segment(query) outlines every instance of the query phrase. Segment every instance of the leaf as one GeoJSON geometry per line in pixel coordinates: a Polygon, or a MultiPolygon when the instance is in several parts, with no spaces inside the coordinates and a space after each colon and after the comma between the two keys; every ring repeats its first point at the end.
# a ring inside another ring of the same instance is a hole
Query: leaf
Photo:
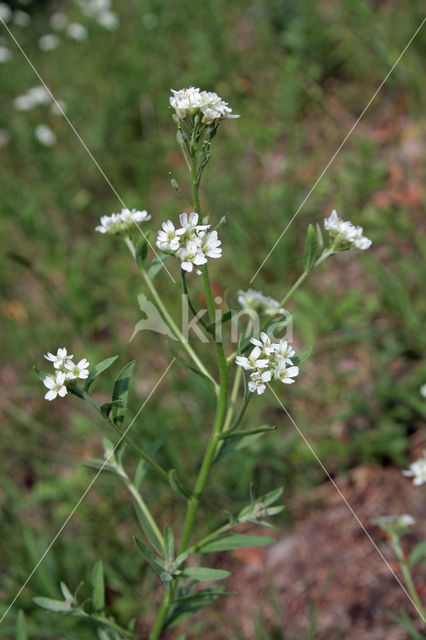
{"type": "Polygon", "coordinates": [[[39,369],[34,366],[33,365],[33,369],[37,377],[42,381],[44,381],[46,377],[53,375],[54,375],[54,372],[47,373],[45,372],[40,371],[39,369]]]}
{"type": "Polygon", "coordinates": [[[35,604],[43,608],[54,612],[69,613],[71,610],[71,603],[67,600],[63,601],[42,597],[34,597],[33,600],[35,604]]]}
{"type": "Polygon", "coordinates": [[[134,505],[138,520],[143,531],[150,542],[157,552],[162,555],[164,550],[158,539],[156,531],[153,528],[151,523],[148,519],[138,503],[135,498],[134,505]]]}
{"type": "MultiPolygon", "coordinates": [[[[134,483],[137,489],[139,488],[147,470],[148,470],[149,466],[145,460],[141,459],[138,464],[136,470],[135,475],[135,479],[134,483]]],[[[158,451],[162,445],[164,440],[163,436],[152,443],[146,450],[146,454],[152,459],[158,451]]]]}
{"type": "Polygon", "coordinates": [[[312,351],[312,347],[311,347],[306,350],[298,355],[291,358],[293,364],[297,366],[298,365],[306,359],[308,358],[312,351]]]}
{"type": "Polygon", "coordinates": [[[195,594],[188,596],[176,599],[171,606],[165,623],[165,628],[181,622],[188,617],[205,606],[210,604],[220,596],[227,595],[223,590],[222,586],[216,587],[199,591],[195,594]]]}
{"type": "Polygon", "coordinates": [[[193,579],[199,581],[209,581],[222,580],[226,578],[230,575],[230,572],[225,570],[221,570],[202,567],[186,567],[182,573],[182,577],[187,578],[193,579]]]}
{"type": "Polygon", "coordinates": [[[268,427],[270,426],[261,426],[256,428],[245,430],[238,430],[227,432],[227,431],[223,433],[219,436],[219,440],[224,439],[228,440],[229,439],[236,437],[251,435],[259,433],[263,433],[267,431],[272,431],[276,430],[276,426],[268,427]]]}
{"type": "Polygon", "coordinates": [[[268,427],[262,428],[260,427],[256,429],[252,433],[243,431],[235,431],[232,436],[226,438],[224,443],[216,455],[215,462],[220,460],[226,456],[240,451],[246,447],[251,445],[259,439],[264,433],[275,429],[275,427],[268,427]]]}
{"type": "Polygon", "coordinates": [[[145,263],[148,252],[148,243],[149,231],[138,244],[136,248],[135,259],[139,267],[143,270],[145,263]]]}
{"type": "Polygon", "coordinates": [[[127,409],[127,405],[129,385],[134,366],[135,366],[135,361],[131,361],[125,365],[118,375],[114,384],[112,399],[113,401],[121,401],[120,407],[115,404],[112,408],[112,417],[114,422],[117,426],[121,427],[124,421],[127,409]]]}
{"type": "Polygon", "coordinates": [[[28,640],[27,628],[24,611],[20,610],[19,611],[17,616],[16,627],[16,640],[28,640]]]}
{"type": "Polygon", "coordinates": [[[231,309],[223,313],[221,317],[218,321],[214,321],[208,324],[206,328],[210,333],[214,334],[217,325],[221,325],[225,323],[231,319],[233,315],[235,309],[231,309]]]}
{"type": "Polygon", "coordinates": [[[244,548],[262,546],[269,544],[275,541],[273,537],[241,534],[230,534],[226,535],[220,536],[214,540],[209,542],[199,550],[203,553],[207,553],[225,551],[240,548],[244,548]]]}
{"type": "Polygon", "coordinates": [[[152,281],[154,279],[170,256],[166,254],[159,252],[157,256],[153,260],[150,266],[147,271],[149,277],[152,281]]]}
{"type": "Polygon", "coordinates": [[[411,552],[408,559],[408,565],[411,567],[417,563],[423,561],[426,557],[426,540],[416,545],[411,552]]]}
{"type": "Polygon", "coordinates": [[[314,228],[311,223],[308,227],[305,244],[304,253],[304,267],[306,272],[309,273],[313,267],[315,263],[317,255],[317,236],[314,228]]]}
{"type": "Polygon", "coordinates": [[[318,255],[321,254],[324,248],[324,242],[320,225],[316,222],[316,233],[317,245],[318,255]]]}
{"type": "Polygon", "coordinates": [[[181,483],[176,473],[175,469],[171,469],[169,473],[169,481],[171,486],[174,491],[181,494],[185,499],[189,500],[192,496],[192,492],[181,483]]]}
{"type": "Polygon", "coordinates": [[[60,588],[63,596],[65,600],[69,600],[74,601],[74,598],[72,594],[65,583],[63,582],[60,583],[60,588]]]}
{"type": "Polygon", "coordinates": [[[100,560],[95,563],[92,571],[91,578],[92,585],[93,589],[92,594],[92,599],[94,607],[96,611],[100,611],[104,609],[105,605],[105,597],[104,574],[103,565],[100,560]]]}
{"type": "Polygon", "coordinates": [[[104,419],[108,421],[111,411],[115,404],[118,407],[122,406],[122,401],[120,400],[116,400],[118,401],[112,401],[106,402],[100,405],[100,412],[104,419]]]}
{"type": "Polygon", "coordinates": [[[194,373],[201,377],[203,379],[207,381],[211,384],[213,382],[194,365],[190,362],[178,354],[173,350],[172,350],[174,357],[180,362],[194,373]]]}
{"type": "Polygon", "coordinates": [[[152,568],[154,572],[160,575],[164,572],[164,566],[161,559],[151,552],[151,551],[142,541],[135,537],[133,537],[139,549],[144,558],[152,568]]]}
{"type": "Polygon", "coordinates": [[[165,557],[167,561],[174,561],[174,539],[172,530],[170,526],[166,525],[164,532],[164,545],[165,557]]]}
{"type": "Polygon", "coordinates": [[[90,371],[85,383],[84,388],[85,391],[88,391],[92,383],[97,376],[108,368],[117,360],[118,356],[113,356],[102,361],[94,366],[90,371]]]}

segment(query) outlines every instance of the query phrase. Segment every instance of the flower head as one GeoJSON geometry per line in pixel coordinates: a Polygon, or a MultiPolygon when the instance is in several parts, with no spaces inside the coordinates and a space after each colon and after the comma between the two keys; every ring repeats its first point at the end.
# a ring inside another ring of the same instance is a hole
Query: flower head
{"type": "Polygon", "coordinates": [[[177,252],[177,256],[181,261],[181,268],[186,271],[191,272],[193,269],[193,265],[199,266],[203,264],[207,263],[207,258],[201,253],[199,245],[196,241],[189,240],[184,247],[180,248],[177,252]]]}
{"type": "Polygon", "coordinates": [[[76,364],[69,360],[64,364],[65,370],[67,380],[79,379],[87,379],[89,374],[89,363],[85,357],[76,364]]]}
{"type": "Polygon", "coordinates": [[[65,385],[66,376],[63,371],[58,371],[55,375],[47,376],[43,381],[43,383],[48,390],[48,392],[44,395],[45,399],[50,401],[54,400],[57,396],[64,397],[67,393],[67,389],[65,385]]]}
{"type": "Polygon", "coordinates": [[[102,223],[96,227],[95,230],[103,234],[108,233],[114,235],[123,232],[127,232],[132,228],[134,224],[147,221],[151,219],[151,217],[146,210],[140,211],[134,209],[130,210],[124,207],[120,213],[114,213],[109,216],[102,216],[100,222],[102,223]]]}
{"type": "Polygon", "coordinates": [[[279,307],[279,302],[270,297],[265,296],[260,292],[249,288],[247,291],[238,290],[238,302],[243,308],[252,309],[260,315],[267,315],[284,314],[285,310],[279,307]]]}
{"type": "Polygon", "coordinates": [[[180,240],[179,236],[183,234],[186,231],[183,229],[175,229],[174,224],[169,220],[162,223],[162,230],[158,230],[157,241],[157,245],[160,250],[166,252],[176,252],[180,245],[180,240]]]}
{"type": "Polygon", "coordinates": [[[423,457],[418,459],[410,465],[409,469],[402,472],[405,476],[409,477],[413,477],[413,483],[416,487],[426,483],[426,451],[423,452],[423,457]]]}
{"type": "Polygon", "coordinates": [[[170,104],[174,110],[179,119],[183,119],[189,116],[193,116],[198,113],[200,114],[204,123],[209,124],[215,121],[218,121],[224,118],[238,118],[238,115],[232,114],[232,110],[225,101],[223,101],[215,92],[200,91],[200,88],[191,87],[181,90],[172,90],[172,95],[170,98],[170,104]]]}
{"type": "Polygon", "coordinates": [[[250,392],[254,392],[256,391],[259,395],[263,394],[266,388],[266,383],[271,380],[271,373],[269,370],[262,372],[255,372],[250,375],[250,379],[248,383],[248,387],[250,392]]]}
{"type": "Polygon", "coordinates": [[[339,248],[344,249],[354,249],[366,250],[371,246],[372,242],[369,238],[363,236],[363,228],[359,226],[355,227],[350,221],[345,221],[339,218],[337,211],[333,210],[329,217],[324,220],[324,227],[329,233],[332,238],[339,248]]]}
{"type": "Polygon", "coordinates": [[[390,536],[399,538],[408,532],[409,528],[415,524],[416,520],[410,515],[404,514],[400,516],[382,516],[372,521],[373,524],[379,527],[390,536]]]}
{"type": "Polygon", "coordinates": [[[73,358],[73,355],[67,355],[67,350],[64,346],[64,348],[58,348],[56,355],[52,354],[51,352],[47,352],[44,357],[49,361],[52,362],[55,369],[60,369],[64,367],[65,363],[73,358]]]}

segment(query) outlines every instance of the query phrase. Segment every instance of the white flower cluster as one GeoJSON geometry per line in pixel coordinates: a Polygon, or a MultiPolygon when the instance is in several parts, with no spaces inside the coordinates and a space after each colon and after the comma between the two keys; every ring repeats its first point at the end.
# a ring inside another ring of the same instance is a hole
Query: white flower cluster
{"type": "Polygon", "coordinates": [[[89,374],[89,363],[85,357],[77,363],[73,362],[73,355],[67,355],[67,348],[58,348],[56,355],[49,352],[44,356],[48,361],[52,363],[55,370],[53,374],[45,377],[43,383],[48,390],[44,397],[46,400],[53,401],[57,396],[64,397],[67,393],[67,389],[66,385],[67,381],[79,379],[86,379],[89,374]]]}
{"type": "Polygon", "coordinates": [[[350,221],[345,221],[339,218],[337,213],[334,209],[330,216],[324,220],[324,228],[329,232],[331,237],[336,241],[341,244],[347,245],[351,248],[366,250],[371,246],[372,242],[369,238],[363,236],[363,228],[359,226],[355,227],[350,221]]]}
{"type": "Polygon", "coordinates": [[[119,20],[118,15],[112,10],[112,5],[111,0],[77,0],[77,2],[84,14],[89,17],[94,18],[99,25],[108,30],[115,30],[119,25],[119,20]]]}
{"type": "Polygon", "coordinates": [[[266,388],[266,383],[273,379],[278,380],[285,384],[290,384],[295,382],[294,378],[299,374],[299,368],[293,365],[292,358],[295,354],[294,350],[285,339],[277,343],[272,342],[265,332],[260,332],[260,340],[251,337],[250,342],[255,346],[248,357],[242,356],[237,356],[235,361],[237,365],[251,372],[248,384],[249,391],[253,393],[263,394],[266,388]]]}
{"type": "Polygon", "coordinates": [[[208,123],[225,118],[238,118],[240,115],[232,114],[232,110],[225,101],[223,101],[215,92],[200,91],[200,88],[191,87],[180,90],[171,90],[173,95],[169,99],[171,105],[179,119],[183,119],[189,115],[194,115],[199,112],[202,116],[202,122],[208,123]]]}
{"type": "Polygon", "coordinates": [[[238,303],[244,308],[255,310],[260,315],[267,315],[284,314],[285,310],[279,307],[279,302],[272,298],[265,296],[260,292],[249,288],[247,291],[238,290],[238,303]]]}
{"type": "Polygon", "coordinates": [[[110,216],[102,216],[100,221],[102,225],[96,226],[95,230],[103,234],[109,233],[110,234],[116,234],[122,232],[127,232],[136,223],[144,222],[150,220],[151,217],[146,210],[140,211],[134,209],[130,210],[124,207],[120,213],[114,213],[110,216]]]}
{"type": "Polygon", "coordinates": [[[158,231],[156,245],[161,251],[175,255],[181,262],[181,268],[188,272],[192,272],[194,265],[199,266],[207,263],[207,258],[218,258],[222,256],[221,242],[218,238],[218,234],[216,230],[208,231],[211,225],[198,225],[199,216],[198,213],[193,212],[189,214],[185,212],[180,215],[180,220],[181,228],[175,228],[173,223],[169,220],[162,223],[162,229],[158,231]]]}
{"type": "Polygon", "coordinates": [[[419,486],[426,483],[426,451],[424,451],[423,456],[411,464],[408,470],[402,472],[405,476],[409,477],[413,477],[413,485],[419,486]]]}
{"type": "Polygon", "coordinates": [[[415,518],[408,514],[404,514],[400,516],[382,516],[372,521],[372,525],[373,524],[380,527],[389,533],[394,534],[400,534],[404,532],[404,530],[414,525],[416,522],[415,518]]]}

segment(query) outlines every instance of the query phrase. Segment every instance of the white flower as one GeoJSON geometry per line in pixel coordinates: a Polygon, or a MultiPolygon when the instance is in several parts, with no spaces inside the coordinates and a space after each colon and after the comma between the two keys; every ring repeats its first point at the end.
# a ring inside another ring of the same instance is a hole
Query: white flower
{"type": "Polygon", "coordinates": [[[279,307],[279,302],[270,297],[266,297],[260,292],[249,288],[247,291],[238,290],[238,301],[243,308],[252,309],[258,313],[268,315],[283,314],[285,313],[285,309],[279,307]]]}
{"type": "Polygon", "coordinates": [[[76,364],[69,360],[65,363],[65,370],[66,378],[70,380],[75,379],[86,379],[89,374],[88,366],[89,368],[89,363],[85,357],[76,364]]]}
{"type": "Polygon", "coordinates": [[[117,14],[111,11],[107,10],[108,11],[103,11],[98,14],[96,19],[99,25],[106,29],[111,30],[115,30],[119,25],[119,20],[117,14]]]}
{"type": "Polygon", "coordinates": [[[13,58],[12,53],[6,46],[0,45],[0,63],[4,63],[9,61],[13,58]]]}
{"type": "Polygon", "coordinates": [[[405,476],[409,477],[413,477],[413,483],[416,487],[426,483],[426,451],[424,451],[423,456],[411,464],[408,470],[402,472],[405,476]]]}
{"type": "Polygon", "coordinates": [[[180,242],[180,236],[186,231],[183,229],[175,229],[174,224],[169,220],[162,223],[162,230],[159,230],[158,232],[156,244],[158,248],[162,251],[168,251],[175,252],[179,248],[180,242]]]}
{"type": "Polygon", "coordinates": [[[102,216],[100,221],[101,225],[97,226],[95,230],[104,234],[106,233],[115,234],[122,232],[127,232],[135,224],[150,220],[151,217],[146,210],[139,211],[135,209],[130,210],[124,207],[120,213],[114,213],[109,216],[102,216]]]}
{"type": "Polygon", "coordinates": [[[256,391],[259,395],[263,394],[266,388],[265,383],[271,380],[271,371],[266,371],[264,372],[255,372],[250,375],[250,379],[248,383],[248,388],[251,393],[256,391]]]}
{"type": "Polygon", "coordinates": [[[68,21],[68,19],[65,13],[61,12],[56,12],[51,16],[50,21],[50,25],[53,29],[58,30],[63,30],[65,27],[68,21]]]}
{"type": "Polygon", "coordinates": [[[9,6],[8,5],[4,3],[0,3],[0,19],[4,21],[6,23],[10,21],[12,17],[13,13],[9,6]]]}
{"type": "Polygon", "coordinates": [[[285,384],[291,384],[295,382],[294,378],[299,374],[299,367],[295,366],[286,367],[286,362],[282,358],[278,363],[278,364],[274,371],[274,378],[280,381],[285,384]]]}
{"type": "Polygon", "coordinates": [[[426,398],[426,384],[425,384],[421,386],[419,390],[421,396],[425,398],[426,398]]]}
{"type": "Polygon", "coordinates": [[[201,240],[200,247],[200,251],[206,256],[212,258],[220,258],[222,255],[222,249],[220,248],[221,242],[218,238],[218,234],[216,230],[207,233],[204,231],[199,231],[198,236],[201,240]]]}
{"type": "Polygon", "coordinates": [[[55,34],[45,34],[39,38],[38,43],[39,48],[44,51],[51,51],[57,48],[60,42],[60,38],[55,34]]]}
{"type": "Polygon", "coordinates": [[[404,514],[400,516],[382,516],[372,521],[373,524],[382,528],[390,533],[402,534],[401,528],[402,529],[413,526],[417,520],[408,514],[404,514]]]}
{"type": "Polygon", "coordinates": [[[35,136],[39,143],[45,146],[53,146],[56,142],[56,136],[52,129],[46,125],[42,124],[36,126],[35,131],[35,136]]]}
{"type": "Polygon", "coordinates": [[[260,358],[261,354],[261,348],[258,346],[256,346],[248,357],[241,356],[237,356],[235,360],[236,364],[247,370],[260,369],[268,367],[269,362],[268,359],[264,359],[260,358]]]}
{"type": "Polygon", "coordinates": [[[67,108],[66,104],[64,101],[60,100],[55,100],[51,105],[51,112],[56,115],[62,115],[66,112],[67,108]]]}
{"type": "Polygon", "coordinates": [[[279,358],[283,359],[285,363],[292,364],[291,358],[295,355],[295,351],[293,347],[288,344],[287,340],[282,339],[279,343],[273,343],[272,345],[273,353],[279,358]]]}
{"type": "Polygon", "coordinates": [[[207,263],[207,259],[200,250],[198,243],[192,240],[191,240],[186,243],[185,247],[180,248],[177,252],[177,256],[181,261],[181,268],[190,273],[193,269],[193,265],[199,266],[203,264],[207,263]]]}
{"type": "Polygon", "coordinates": [[[329,217],[324,220],[324,228],[328,231],[335,242],[349,248],[355,248],[365,250],[371,246],[372,242],[369,238],[363,236],[363,229],[359,226],[355,227],[350,221],[345,221],[339,218],[337,213],[334,209],[329,217]]]}
{"type": "Polygon", "coordinates": [[[73,39],[81,41],[87,38],[88,34],[87,28],[83,25],[79,23],[73,22],[68,25],[66,29],[66,34],[73,39]]]}
{"type": "Polygon", "coordinates": [[[170,104],[175,111],[177,116],[181,119],[185,118],[189,115],[194,115],[198,112],[202,114],[204,123],[210,123],[225,118],[238,118],[239,116],[232,113],[232,109],[216,93],[212,92],[200,91],[200,88],[191,87],[181,90],[171,90],[173,95],[169,98],[170,104]]]}
{"type": "Polygon", "coordinates": [[[32,101],[35,106],[44,106],[49,105],[52,99],[51,95],[44,85],[36,85],[28,90],[27,95],[32,101]]]}
{"type": "Polygon", "coordinates": [[[71,361],[74,355],[67,355],[67,348],[58,348],[56,355],[49,352],[44,355],[44,356],[48,361],[52,362],[55,369],[59,369],[64,367],[66,362],[71,361]]]}
{"type": "Polygon", "coordinates": [[[29,25],[31,21],[31,18],[29,14],[21,10],[15,10],[14,14],[13,15],[13,21],[16,25],[21,27],[25,27],[29,25]]]}
{"type": "Polygon", "coordinates": [[[198,225],[199,215],[195,212],[189,213],[183,212],[179,217],[181,225],[185,233],[189,234],[190,238],[193,231],[202,231],[208,229],[211,225],[198,225]]]}
{"type": "Polygon", "coordinates": [[[260,340],[253,337],[251,338],[250,342],[258,347],[260,347],[264,354],[268,356],[273,352],[273,347],[271,341],[269,337],[265,332],[260,332],[260,340]]]}
{"type": "Polygon", "coordinates": [[[58,371],[55,376],[48,376],[43,380],[43,384],[50,390],[44,396],[45,399],[50,401],[54,400],[57,396],[64,397],[67,393],[67,389],[65,384],[66,377],[64,371],[58,371]]]}

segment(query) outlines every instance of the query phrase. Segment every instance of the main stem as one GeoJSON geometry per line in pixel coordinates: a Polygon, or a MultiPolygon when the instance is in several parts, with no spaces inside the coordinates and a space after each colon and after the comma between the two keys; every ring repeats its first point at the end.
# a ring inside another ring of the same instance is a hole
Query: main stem
{"type": "Polygon", "coordinates": [[[411,574],[410,568],[409,567],[405,560],[403,551],[399,539],[395,538],[392,538],[391,543],[398,561],[409,593],[419,616],[424,627],[426,627],[426,616],[411,574]]]}

